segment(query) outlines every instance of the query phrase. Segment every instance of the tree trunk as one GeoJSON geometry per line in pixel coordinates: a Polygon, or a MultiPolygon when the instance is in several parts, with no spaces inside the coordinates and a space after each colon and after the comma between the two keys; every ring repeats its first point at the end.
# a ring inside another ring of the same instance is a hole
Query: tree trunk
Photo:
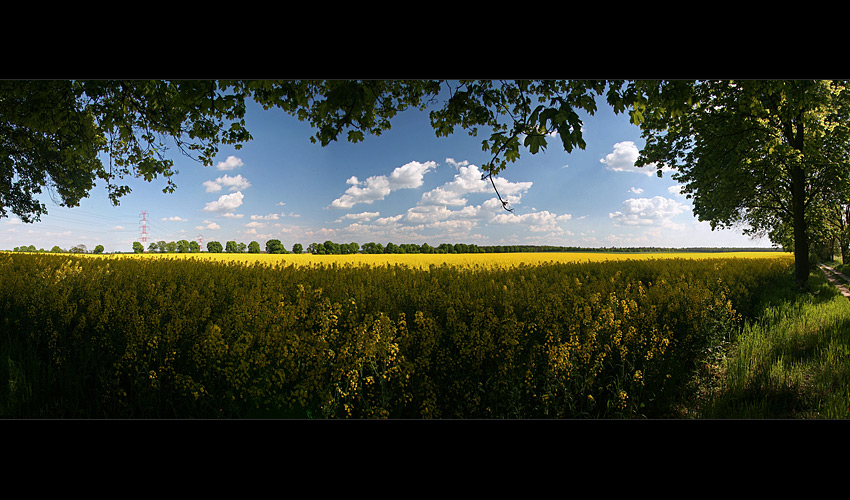
{"type": "Polygon", "coordinates": [[[850,244],[850,203],[843,206],[841,214],[841,229],[838,234],[838,244],[841,245],[841,264],[850,264],[850,244]]]}
{"type": "Polygon", "coordinates": [[[791,173],[792,181],[792,204],[794,231],[795,280],[798,286],[803,287],[807,282],[809,275],[809,245],[805,215],[805,174],[802,166],[798,162],[794,162],[791,173]]]}

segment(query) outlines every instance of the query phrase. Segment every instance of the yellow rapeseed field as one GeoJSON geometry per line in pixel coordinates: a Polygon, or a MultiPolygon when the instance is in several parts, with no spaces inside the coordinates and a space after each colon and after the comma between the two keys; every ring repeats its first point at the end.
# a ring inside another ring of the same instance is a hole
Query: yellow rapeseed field
{"type": "Polygon", "coordinates": [[[581,253],[278,255],[225,253],[88,255],[0,252],[0,357],[9,368],[0,371],[0,387],[30,387],[0,394],[0,416],[68,418],[240,418],[244,417],[327,418],[647,418],[667,416],[702,353],[721,344],[758,312],[759,296],[791,277],[793,257],[781,252],[727,253],[581,253]],[[13,374],[12,367],[33,367],[25,376],[13,374]]]}
{"type": "Polygon", "coordinates": [[[482,253],[454,254],[360,254],[338,255],[226,253],[156,253],[112,255],[107,257],[186,259],[205,259],[248,264],[261,263],[277,266],[343,266],[347,265],[362,266],[385,266],[399,265],[416,268],[428,268],[433,265],[445,264],[462,267],[494,267],[507,268],[522,265],[537,265],[547,263],[570,263],[677,258],[683,259],[746,258],[792,258],[792,254],[784,252],[767,252],[752,251],[748,252],[665,252],[643,253],[599,252],[482,253]]]}

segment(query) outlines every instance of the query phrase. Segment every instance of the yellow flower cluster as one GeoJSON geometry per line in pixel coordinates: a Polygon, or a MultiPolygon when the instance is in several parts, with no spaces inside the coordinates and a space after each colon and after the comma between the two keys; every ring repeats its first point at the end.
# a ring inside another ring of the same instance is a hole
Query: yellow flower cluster
{"type": "Polygon", "coordinates": [[[639,259],[603,262],[547,262],[511,265],[403,265],[399,264],[318,266],[249,264],[197,258],[102,258],[0,253],[0,301],[6,313],[0,324],[0,334],[44,357],[45,380],[57,381],[45,390],[45,400],[63,401],[77,392],[89,406],[89,416],[200,418],[264,416],[342,418],[524,418],[631,417],[663,412],[664,396],[688,375],[688,362],[704,348],[736,327],[760,290],[791,269],[789,258],[639,259]]]}

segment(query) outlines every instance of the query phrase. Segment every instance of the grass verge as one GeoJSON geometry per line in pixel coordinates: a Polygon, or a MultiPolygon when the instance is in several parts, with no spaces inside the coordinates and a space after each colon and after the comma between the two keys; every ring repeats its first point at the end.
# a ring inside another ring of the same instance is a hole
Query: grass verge
{"type": "Polygon", "coordinates": [[[714,419],[803,419],[807,418],[842,419],[850,417],[850,302],[828,283],[821,271],[812,271],[806,291],[796,291],[790,274],[783,286],[772,289],[763,301],[764,309],[755,320],[747,322],[726,347],[713,353],[702,365],[694,380],[695,396],[684,416],[691,418],[714,419]]]}

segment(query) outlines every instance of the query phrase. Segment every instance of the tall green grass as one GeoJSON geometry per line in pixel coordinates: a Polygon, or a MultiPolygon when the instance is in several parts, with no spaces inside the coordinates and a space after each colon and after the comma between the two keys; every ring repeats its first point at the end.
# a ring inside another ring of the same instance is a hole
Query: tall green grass
{"type": "Polygon", "coordinates": [[[814,418],[841,419],[850,417],[850,301],[840,295],[820,271],[812,271],[806,291],[796,291],[790,274],[783,286],[773,288],[765,298],[763,311],[753,320],[747,321],[733,342],[735,347],[723,364],[725,375],[710,400],[700,412],[699,418],[773,419],[814,418]]]}

